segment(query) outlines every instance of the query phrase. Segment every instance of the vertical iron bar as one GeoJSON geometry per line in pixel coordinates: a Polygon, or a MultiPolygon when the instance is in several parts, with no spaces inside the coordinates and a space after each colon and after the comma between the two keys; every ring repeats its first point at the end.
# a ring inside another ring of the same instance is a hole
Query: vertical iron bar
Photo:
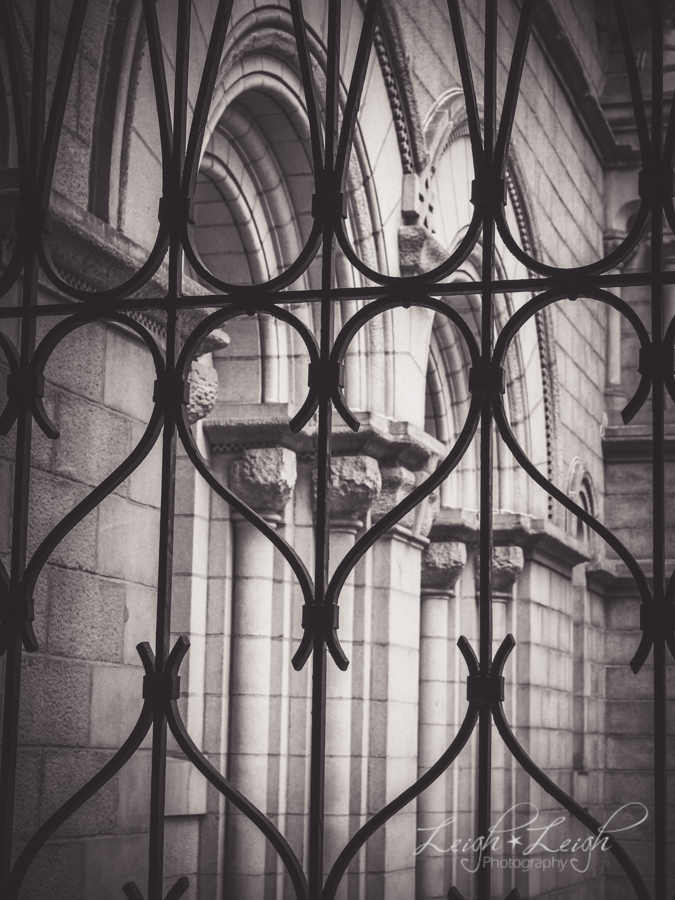
{"type": "MultiPolygon", "coordinates": [[[[335,184],[335,161],[338,138],[340,28],[341,0],[329,0],[328,11],[326,101],[325,118],[325,160],[320,194],[317,200],[322,206],[320,212],[323,217],[322,258],[322,293],[320,323],[320,358],[323,365],[329,361],[333,338],[333,313],[330,295],[333,280],[335,228],[331,213],[339,185],[335,184]]],[[[326,688],[326,650],[324,634],[317,629],[313,637],[311,723],[309,841],[309,869],[308,876],[309,900],[319,900],[323,886],[325,752],[326,688]]],[[[315,602],[324,603],[329,571],[329,518],[331,467],[332,404],[329,387],[322,378],[318,410],[316,539],[315,556],[315,602]]]]}
{"type": "MultiPolygon", "coordinates": [[[[659,362],[653,367],[652,414],[653,442],[653,585],[655,606],[663,608],[665,601],[665,480],[664,421],[665,405],[662,343],[663,335],[663,291],[660,277],[662,269],[663,231],[662,190],[660,175],[662,170],[663,124],[663,1],[657,0],[653,6],[652,39],[652,205],[651,269],[652,277],[651,322],[654,359],[659,362]]],[[[654,634],[654,776],[655,798],[654,846],[655,860],[655,900],[667,900],[667,844],[668,836],[667,811],[666,700],[665,635],[663,629],[657,627],[654,634]]]]}
{"type": "MultiPolygon", "coordinates": [[[[163,196],[164,212],[171,219],[168,267],[169,282],[166,304],[166,381],[163,393],[164,425],[162,440],[162,459],[156,637],[156,674],[162,674],[169,652],[171,624],[176,456],[176,430],[173,388],[179,389],[174,379],[177,351],[177,301],[182,293],[182,275],[183,261],[180,220],[180,189],[185,147],[191,13],[191,0],[179,0],[177,22],[173,122],[173,141],[169,177],[165,182],[168,192],[163,196]]],[[[167,723],[162,704],[156,704],[153,726],[148,900],[162,900],[166,771],[167,723]]]]}
{"type": "MultiPolygon", "coordinates": [[[[28,161],[29,196],[20,199],[32,213],[30,234],[24,234],[24,263],[20,347],[20,379],[26,379],[36,340],[36,318],[29,309],[37,304],[38,280],[38,258],[36,252],[42,221],[36,189],[44,135],[49,34],[50,0],[36,3],[33,50],[28,161]]],[[[1,885],[7,890],[11,863],[19,721],[22,642],[17,616],[17,629],[8,642],[3,715],[2,750],[0,760],[0,797],[1,885]]],[[[9,605],[18,605],[21,601],[19,590],[26,562],[29,515],[31,452],[32,436],[32,413],[25,396],[20,400],[16,433],[9,605]]],[[[19,226],[25,230],[29,227],[27,218],[19,226]]]]}
{"type": "MultiPolygon", "coordinates": [[[[482,398],[480,444],[480,580],[479,603],[479,654],[480,674],[485,677],[489,675],[492,658],[492,586],[491,582],[493,543],[492,524],[493,464],[491,395],[485,394],[482,398]]],[[[485,19],[484,98],[484,162],[480,177],[484,178],[492,174],[496,128],[496,63],[498,0],[487,0],[485,19]]],[[[478,746],[477,828],[479,837],[486,839],[490,825],[491,805],[491,757],[492,719],[489,704],[483,704],[479,711],[478,746]]],[[[486,367],[491,363],[492,349],[492,278],[495,223],[491,209],[485,216],[483,224],[481,332],[482,365],[486,367]]],[[[490,867],[480,865],[477,872],[477,895],[480,900],[490,900],[490,867]]]]}

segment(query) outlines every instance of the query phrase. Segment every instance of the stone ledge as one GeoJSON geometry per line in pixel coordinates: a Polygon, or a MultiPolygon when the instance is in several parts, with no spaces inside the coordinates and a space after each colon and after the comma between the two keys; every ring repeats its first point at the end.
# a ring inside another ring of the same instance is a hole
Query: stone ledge
{"type": "MultiPolygon", "coordinates": [[[[282,403],[254,404],[218,404],[217,414],[204,420],[204,429],[214,452],[231,452],[250,447],[283,446],[301,455],[315,454],[316,420],[311,421],[298,435],[290,432],[289,423],[298,407],[282,403]]],[[[332,447],[335,454],[344,456],[361,455],[369,456],[383,463],[396,463],[412,471],[432,471],[439,459],[447,454],[446,446],[411,423],[394,421],[368,412],[356,412],[362,428],[354,433],[340,420],[334,421],[332,447]]]]}
{"type": "MultiPolygon", "coordinates": [[[[52,191],[50,202],[51,234],[50,246],[53,260],[62,278],[82,289],[103,290],[122,283],[142,267],[150,251],[140,246],[117,230],[56,191],[52,191]]],[[[204,296],[205,307],[181,310],[179,327],[182,337],[187,336],[214,308],[207,307],[208,297],[214,292],[184,275],[184,294],[190,296],[204,296]]],[[[14,212],[18,205],[18,190],[7,186],[7,173],[0,170],[0,234],[10,239],[14,238],[14,212]]],[[[166,295],[168,286],[168,267],[165,260],[156,273],[134,297],[141,296],[153,301],[166,295]]],[[[200,348],[200,355],[227,346],[230,338],[218,328],[204,339],[200,348]]],[[[140,316],[155,322],[161,331],[164,326],[164,315],[158,309],[138,309],[140,316]]],[[[41,285],[54,291],[57,297],[61,294],[42,272],[41,285]]]]}
{"type": "Polygon", "coordinates": [[[431,530],[430,537],[432,541],[458,541],[468,545],[477,545],[479,541],[479,516],[477,511],[460,508],[448,507],[442,507],[437,512],[435,520],[431,530]]]}
{"type": "MultiPolygon", "coordinates": [[[[653,441],[651,425],[622,425],[607,427],[602,443],[604,459],[606,463],[633,462],[651,462],[653,441]]],[[[675,461],[675,431],[672,425],[667,425],[664,444],[665,459],[669,461],[675,461]]]]}
{"type": "MultiPolygon", "coordinates": [[[[583,544],[574,537],[548,520],[517,513],[496,513],[493,518],[494,546],[512,545],[521,547],[530,558],[535,552],[542,562],[553,561],[559,567],[572,568],[580,563],[588,561],[590,555],[583,544]]],[[[431,532],[431,540],[457,540],[476,546],[480,543],[479,518],[477,511],[454,508],[441,508],[438,513],[431,532]]]]}
{"type": "Polygon", "coordinates": [[[571,568],[590,559],[590,554],[586,546],[572,535],[549,520],[515,513],[501,513],[494,516],[494,541],[496,545],[511,544],[522,547],[526,551],[535,551],[544,556],[549,557],[560,565],[571,568]]]}
{"type": "MultiPolygon", "coordinates": [[[[638,597],[639,592],[631,572],[622,560],[609,558],[592,559],[587,568],[587,582],[599,593],[609,596],[621,597],[625,596],[638,597]]],[[[653,559],[637,559],[638,563],[644,572],[648,582],[651,586],[653,582],[653,559]]],[[[672,572],[675,568],[675,559],[667,559],[665,565],[666,573],[672,572]]]]}

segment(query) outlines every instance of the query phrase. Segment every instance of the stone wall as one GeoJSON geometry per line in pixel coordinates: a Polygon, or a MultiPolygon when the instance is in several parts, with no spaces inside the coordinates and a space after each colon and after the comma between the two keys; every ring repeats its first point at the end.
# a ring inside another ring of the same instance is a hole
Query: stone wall
{"type": "MultiPolygon", "coordinates": [[[[455,644],[461,634],[477,646],[477,518],[474,456],[439,499],[404,518],[358,565],[342,591],[340,637],[352,664],[345,674],[328,666],[326,865],[367,819],[433,765],[460,727],[466,707],[465,664],[455,644]]],[[[539,767],[600,820],[632,800],[651,805],[650,666],[634,678],[626,665],[638,641],[638,602],[623,570],[600,543],[556,511],[542,518],[545,499],[515,494],[515,509],[497,509],[494,598],[495,646],[510,631],[518,643],[506,667],[506,712],[516,736],[539,767]]],[[[289,665],[301,631],[302,596],[287,566],[265,537],[208,488],[182,451],[178,451],[172,638],[188,633],[192,646],[182,668],[181,714],[207,758],[274,821],[306,864],[310,677],[289,665]]],[[[160,461],[159,443],[142,466],[55,548],[35,591],[35,628],[41,649],[24,657],[17,847],[122,744],[141,709],[142,671],[135,644],[154,639],[160,461]]],[[[295,438],[286,426],[306,392],[306,355],[286,332],[259,317],[228,324],[231,343],[215,338],[193,375],[193,434],[216,474],[293,545],[311,569],[314,537],[313,426],[295,438]]],[[[648,406],[637,418],[634,432],[617,431],[618,396],[635,385],[634,344],[626,337],[617,393],[606,397],[607,310],[583,298],[556,305],[549,338],[527,346],[534,357],[509,385],[514,411],[519,383],[523,433],[540,448],[550,441],[552,419],[559,421],[554,476],[569,491],[572,472],[583,471],[593,486],[593,510],[648,564],[650,553],[648,406]],[[626,453],[609,443],[631,438],[626,453]]],[[[381,50],[361,119],[359,167],[349,175],[352,226],[363,257],[396,274],[402,245],[410,275],[445,252],[418,223],[419,254],[412,254],[403,192],[412,182],[428,206],[425,139],[440,138],[428,122],[436,101],[460,85],[443,6],[428,2],[422,15],[408,3],[393,4],[388,24],[399,42],[381,50]],[[406,123],[392,98],[406,84],[406,123]]],[[[389,314],[365,333],[348,360],[347,395],[363,425],[357,437],[336,428],[331,548],[333,567],[365,531],[433,469],[448,447],[423,429],[429,347],[443,345],[426,310],[389,314]]],[[[154,369],[144,345],[125,328],[96,323],[66,337],[47,368],[46,409],[62,436],[51,442],[34,427],[30,552],[62,516],[131,452],[152,412],[154,369]]],[[[90,185],[97,161],[94,112],[106,17],[95,14],[78,63],[59,155],[54,199],[55,253],[68,276],[102,288],[144,258],[155,233],[160,170],[147,55],[131,80],[124,144],[106,216],[90,185]]],[[[511,170],[527,212],[522,234],[546,262],[580,266],[603,254],[607,171],[585,121],[547,61],[545,21],[529,49],[515,127],[511,170]]],[[[448,773],[377,833],[349,867],[339,900],[441,900],[453,883],[468,897],[472,882],[459,854],[420,847],[437,826],[442,848],[475,832],[475,737],[448,773]]],[[[145,882],[151,741],[147,737],[128,766],[58,831],[31,869],[24,894],[32,900],[118,897],[124,881],[145,882]]],[[[170,739],[167,781],[165,889],[181,874],[191,878],[187,898],[292,896],[275,852],[186,761],[170,739]]],[[[623,898],[617,867],[598,854],[586,873],[495,872],[495,891],[502,897],[516,884],[524,897],[623,898]]],[[[525,828],[527,802],[549,823],[561,810],[515,763],[496,734],[493,754],[494,818],[507,813],[509,828],[525,828]]],[[[587,5],[570,1],[558,10],[596,94],[601,93],[605,48],[594,42],[587,5]]],[[[445,389],[459,410],[466,390],[467,361],[443,344],[445,389]]],[[[483,30],[477,3],[464,3],[467,39],[476,79],[481,73],[483,30]]],[[[501,7],[501,92],[514,33],[516,4],[501,7]]],[[[9,499],[13,465],[13,433],[0,444],[0,492],[9,499]]],[[[650,825],[626,842],[646,874],[650,873],[650,825]]],[[[202,3],[194,45],[199,58],[214,3],[202,3]]],[[[345,59],[352,57],[362,12],[351,5],[345,59]]],[[[10,503],[0,508],[0,554],[8,559],[10,503]]],[[[234,25],[243,33],[257,14],[243,6],[234,25]]],[[[469,296],[456,302],[476,328],[475,305],[469,296]]],[[[498,485],[517,477],[502,453],[498,485]]],[[[306,12],[321,34],[321,4],[313,3],[306,12]]],[[[315,310],[294,309],[310,329],[315,329],[315,310]]],[[[341,260],[340,285],[360,283],[341,260]]],[[[159,296],[166,278],[161,270],[148,289],[159,296]]],[[[586,835],[567,818],[565,838],[586,835]]],[[[162,341],[158,317],[143,320],[162,341]]],[[[346,300],[339,311],[342,320],[356,311],[346,300]]],[[[236,45],[239,60],[255,43],[236,45]]],[[[644,297],[628,297],[644,315],[644,297]]],[[[42,301],[60,299],[45,286],[42,301]]],[[[189,279],[189,294],[206,289],[189,279]]],[[[170,61],[172,34],[163,34],[170,61]]],[[[159,12],[169,22],[172,3],[159,12]]]]}

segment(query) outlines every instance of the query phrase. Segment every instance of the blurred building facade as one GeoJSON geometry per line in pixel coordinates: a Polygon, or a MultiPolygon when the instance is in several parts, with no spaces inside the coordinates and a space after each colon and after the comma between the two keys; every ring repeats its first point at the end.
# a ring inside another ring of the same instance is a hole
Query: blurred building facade
{"type": "MultiPolygon", "coordinates": [[[[649,664],[635,677],[627,665],[639,641],[639,595],[626,569],[600,539],[535,485],[499,440],[495,445],[494,641],[512,632],[518,644],[507,666],[506,708],[515,733],[537,765],[603,822],[625,803],[652,804],[649,664]]],[[[358,566],[342,592],[340,638],[352,665],[328,672],[326,859],[328,866],[358,827],[433,764],[454,737],[465,708],[465,667],[455,641],[477,636],[478,452],[476,443],[439,490],[384,536],[358,566]]],[[[219,770],[277,824],[302,859],[307,857],[309,674],[290,665],[301,631],[302,599],[291,572],[263,534],[214,494],[179,449],[172,634],[188,634],[192,645],[182,672],[182,711],[192,738],[219,770]]],[[[124,742],[140,710],[142,670],[135,646],[154,639],[159,489],[159,449],[55,549],[36,589],[34,627],[41,649],[24,657],[17,847],[124,742]]],[[[571,268],[599,258],[628,231],[636,209],[639,154],[614,14],[600,1],[541,2],[523,79],[507,176],[509,226],[520,245],[546,262],[571,268]]],[[[445,5],[423,0],[383,4],[350,160],[346,205],[348,233],[360,258],[377,271],[407,276],[428,270],[447,256],[469,225],[473,174],[464,100],[445,5]]],[[[263,282],[282,272],[301,251],[312,227],[313,172],[297,49],[287,5],[236,2],[214,95],[196,195],[196,243],[206,267],[231,283],[263,282]]],[[[617,534],[648,569],[651,550],[649,407],[626,427],[619,415],[637,385],[637,342],[618,312],[581,298],[548,307],[523,327],[508,357],[506,394],[509,420],[523,448],[540,471],[617,534]]],[[[90,3],[61,139],[51,204],[51,254],[65,282],[90,289],[110,288],[142,265],[154,242],[161,185],[161,155],[142,5],[138,0],[90,3]]],[[[345,361],[345,397],[362,425],[358,434],[335,424],[330,555],[336,565],[360,535],[440,464],[463,426],[469,403],[467,353],[448,319],[415,307],[381,315],[359,330],[345,361]]],[[[191,374],[190,414],[195,441],[215,473],[312,563],[315,466],[313,425],[294,436],[287,425],[306,395],[307,356],[295,332],[263,315],[237,318],[209,335],[191,374]]],[[[48,364],[45,406],[61,437],[34,436],[31,547],[133,449],[152,413],[154,368],[145,345],[125,327],[95,323],[68,336],[48,364]]],[[[475,853],[448,851],[454,842],[474,837],[475,765],[470,745],[450,771],[374,836],[352,865],[338,896],[352,900],[444,898],[451,883],[470,896],[475,853]]],[[[145,882],[151,749],[146,741],[120,774],[63,826],[33,864],[22,896],[35,900],[117,898],[125,881],[145,882]]],[[[292,897],[275,851],[172,746],[166,812],[167,886],[187,874],[193,899],[292,897]]],[[[517,884],[523,897],[628,898],[631,889],[609,855],[598,851],[574,869],[494,870],[495,897],[517,884]]],[[[522,835],[535,804],[543,828],[561,811],[514,762],[497,737],[493,753],[494,813],[522,835]]],[[[0,143],[5,263],[13,247],[15,149],[5,68],[0,143]]],[[[194,0],[190,102],[196,93],[215,9],[214,0],[194,0]]],[[[326,4],[304,3],[318,92],[325,77],[326,4]]],[[[360,2],[344,0],[343,78],[347,86],[363,17],[360,2]]],[[[482,3],[466,0],[461,7],[476,79],[482,68],[482,3]]],[[[500,3],[501,98],[518,20],[518,4],[500,3]]],[[[648,17],[638,2],[628,7],[646,91],[649,84],[648,17]]],[[[624,839],[646,878],[650,876],[651,835],[645,824],[624,839]]],[[[168,70],[173,70],[175,2],[157,3],[168,70]]],[[[451,301],[479,335],[480,298],[469,294],[451,301]]],[[[501,278],[527,278],[527,269],[498,243],[501,278]]],[[[346,289],[367,283],[340,253],[335,282],[346,289]]],[[[1,443],[0,482],[10,497],[13,433],[1,443]]],[[[502,323],[532,295],[506,294],[496,299],[502,323]]],[[[60,47],[68,4],[53,4],[52,39],[60,47]]],[[[317,306],[288,304],[311,331],[317,329],[317,306]]],[[[10,552],[10,504],[2,504],[0,553],[10,552]]],[[[142,312],[135,317],[162,342],[162,315],[142,312]]],[[[568,817],[553,843],[589,835],[568,817]]],[[[480,247],[456,277],[480,280],[480,247]]],[[[638,271],[649,264],[647,238],[625,265],[638,271]]],[[[211,291],[186,263],[187,294],[211,291]]],[[[337,328],[358,311],[357,301],[344,299],[337,314],[337,328]]],[[[317,288],[321,269],[314,262],[297,285],[317,288]]],[[[644,316],[649,298],[637,288],[626,299],[644,316]]],[[[162,268],[145,290],[161,297],[167,274],[162,268]]],[[[25,37],[32,33],[30,4],[19,5],[25,37]]],[[[197,309],[182,317],[186,333],[205,314],[197,309]]],[[[57,302],[60,294],[44,279],[43,301],[57,302]]]]}

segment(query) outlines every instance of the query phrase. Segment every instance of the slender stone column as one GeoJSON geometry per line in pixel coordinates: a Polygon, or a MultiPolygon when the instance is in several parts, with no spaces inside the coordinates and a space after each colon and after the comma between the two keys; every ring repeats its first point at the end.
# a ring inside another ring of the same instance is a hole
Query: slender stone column
{"type": "MultiPolygon", "coordinates": [[[[272,669],[274,573],[274,548],[270,541],[254,526],[242,517],[234,515],[234,577],[232,657],[231,719],[228,774],[233,784],[265,813],[274,802],[269,754],[276,752],[269,739],[276,673],[272,669]]],[[[279,524],[292,493],[296,478],[296,458],[293,452],[280,447],[265,449],[244,450],[243,458],[230,465],[230,485],[232,490],[274,527],[279,524]]],[[[241,900],[256,900],[266,894],[265,880],[276,882],[276,853],[270,852],[267,841],[243,815],[231,808],[228,823],[228,830],[225,894],[241,900]]]]}
{"type": "MultiPolygon", "coordinates": [[[[492,580],[493,657],[511,627],[511,604],[515,582],[524,565],[524,555],[521,547],[512,545],[494,547],[493,553],[492,580]]],[[[492,757],[492,823],[498,821],[517,801],[513,795],[512,774],[514,767],[513,758],[501,740],[497,739],[493,742],[492,757]]],[[[511,675],[506,678],[506,699],[515,702],[516,692],[510,687],[513,683],[513,675],[516,671],[515,660],[511,659],[509,664],[511,675]]],[[[502,873],[495,881],[495,888],[506,894],[511,888],[511,875],[502,873]]],[[[502,827],[515,826],[515,820],[505,820],[502,827]]],[[[515,718],[511,709],[511,719],[515,718]]],[[[479,587],[477,582],[477,595],[479,587]]]]}
{"type": "MultiPolygon", "coordinates": [[[[209,604],[207,599],[212,570],[217,563],[210,557],[209,548],[217,525],[212,521],[210,489],[189,459],[182,444],[178,442],[176,464],[172,623],[171,646],[182,632],[190,635],[190,651],[181,668],[181,689],[184,717],[191,737],[219,769],[223,765],[226,757],[213,711],[215,697],[220,694],[215,708],[222,708],[223,683],[215,684],[207,677],[214,641],[207,623],[209,604]]],[[[170,752],[167,761],[167,776],[165,837],[168,843],[180,841],[187,846],[197,844],[200,853],[185,871],[190,880],[199,872],[200,890],[207,896],[216,891],[222,877],[222,854],[225,841],[225,802],[223,796],[206,782],[187,759],[170,752]]],[[[190,388],[188,414],[196,444],[205,458],[210,458],[210,450],[200,421],[211,412],[217,398],[218,382],[216,370],[205,361],[193,362],[188,378],[190,388]]],[[[152,490],[153,481],[140,479],[142,490],[152,490]]],[[[184,865],[179,856],[175,864],[180,868],[184,865]]],[[[222,642],[217,639],[221,657],[223,651],[222,642]]]]}
{"type": "MultiPolygon", "coordinates": [[[[455,594],[455,585],[466,562],[466,546],[459,542],[433,542],[422,553],[420,637],[419,715],[418,737],[419,751],[418,776],[424,775],[445,751],[452,736],[449,689],[449,656],[452,644],[456,637],[451,631],[451,612],[449,607],[455,594]]],[[[445,865],[450,856],[444,851],[451,846],[454,835],[453,823],[442,824],[453,817],[454,810],[448,809],[448,795],[445,776],[441,776],[438,781],[419,796],[417,808],[417,828],[416,897],[421,900],[446,898],[448,885],[445,865]],[[431,839],[436,828],[440,828],[435,839],[431,839]]]]}
{"type": "MultiPolygon", "coordinates": [[[[608,306],[607,315],[608,319],[607,328],[607,361],[606,388],[608,393],[615,394],[620,393],[621,383],[621,324],[622,316],[620,311],[608,306]]],[[[618,289],[614,288],[614,293],[618,293],[618,289]]]]}
{"type": "MultiPolygon", "coordinates": [[[[354,579],[352,573],[342,589],[339,599],[340,617],[338,637],[351,664],[346,671],[340,671],[329,658],[327,671],[326,764],[325,793],[325,862],[327,871],[349,839],[351,803],[354,792],[352,785],[354,716],[359,714],[354,695],[354,667],[353,650],[354,628],[354,579]]],[[[335,568],[354,544],[356,536],[365,524],[373,501],[380,491],[381,479],[378,464],[372,457],[359,456],[333,458],[332,463],[330,540],[331,568],[335,568]]],[[[338,900],[346,900],[349,893],[349,877],[344,877],[337,895],[338,900]]]]}
{"type": "MultiPolygon", "coordinates": [[[[608,415],[612,425],[621,423],[619,413],[624,406],[628,397],[626,386],[622,387],[622,314],[612,307],[607,306],[606,358],[606,375],[605,392],[608,415]]],[[[605,235],[605,253],[607,254],[619,246],[625,235],[620,233],[610,232],[605,235]]],[[[610,274],[620,274],[625,265],[614,269],[610,274]]],[[[612,292],[620,298],[621,292],[620,288],[613,288],[612,292]]]]}
{"type": "Polygon", "coordinates": [[[492,580],[493,615],[493,653],[497,649],[508,632],[510,626],[508,605],[512,598],[514,585],[517,577],[523,568],[524,562],[522,547],[510,545],[494,547],[493,557],[492,580]]]}
{"type": "MultiPolygon", "coordinates": [[[[370,713],[370,762],[368,792],[369,815],[373,814],[417,780],[419,700],[419,646],[421,554],[427,543],[426,537],[414,533],[416,515],[414,511],[378,541],[373,550],[373,570],[372,659],[370,713]]],[[[365,896],[369,899],[378,897],[387,900],[408,900],[415,895],[415,849],[417,836],[416,802],[412,801],[369,840],[367,850],[368,872],[365,896]]],[[[382,515],[413,487],[415,476],[402,466],[387,466],[382,469],[383,490],[373,510],[373,520],[382,515]]]]}
{"type": "MultiPolygon", "coordinates": [[[[493,655],[500,646],[510,627],[509,616],[509,603],[512,598],[514,585],[518,574],[522,571],[524,563],[524,557],[522,548],[514,545],[496,546],[493,551],[492,584],[493,655]]],[[[479,599],[480,583],[479,585],[480,558],[477,556],[475,569],[476,587],[476,598],[479,599]]]]}

